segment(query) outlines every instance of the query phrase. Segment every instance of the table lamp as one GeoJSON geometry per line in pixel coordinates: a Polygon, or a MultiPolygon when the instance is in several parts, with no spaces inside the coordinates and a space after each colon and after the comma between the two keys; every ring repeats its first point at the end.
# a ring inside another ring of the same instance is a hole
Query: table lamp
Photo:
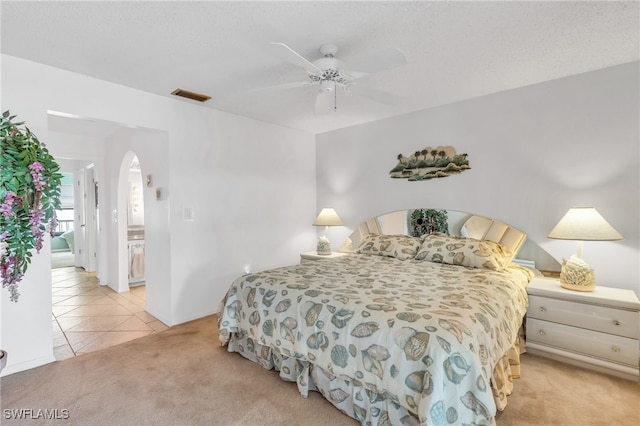
{"type": "Polygon", "coordinates": [[[548,235],[549,239],[578,240],[577,254],[572,256],[569,260],[563,260],[560,276],[560,283],[562,287],[573,290],[582,291],[594,291],[596,282],[593,269],[588,264],[582,260],[583,241],[607,241],[620,240],[624,238],[592,207],[572,207],[561,219],[548,235]]]}
{"type": "Polygon", "coordinates": [[[325,232],[324,236],[320,237],[318,241],[317,248],[317,255],[331,255],[331,250],[330,243],[327,237],[328,229],[329,226],[342,226],[343,222],[342,221],[333,208],[323,208],[320,213],[311,225],[316,226],[325,226],[325,232]]]}

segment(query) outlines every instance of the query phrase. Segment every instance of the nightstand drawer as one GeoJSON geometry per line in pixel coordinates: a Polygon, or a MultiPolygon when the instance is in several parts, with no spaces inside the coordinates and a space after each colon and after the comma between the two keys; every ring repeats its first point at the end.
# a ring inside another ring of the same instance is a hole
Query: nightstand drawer
{"type": "Polygon", "coordinates": [[[529,300],[528,317],[564,324],[637,339],[640,335],[640,316],[637,311],[629,311],[606,307],[530,295],[529,300]]]}
{"type": "Polygon", "coordinates": [[[571,351],[631,366],[638,367],[638,340],[598,332],[540,320],[528,317],[527,322],[527,341],[530,341],[571,351]]]}

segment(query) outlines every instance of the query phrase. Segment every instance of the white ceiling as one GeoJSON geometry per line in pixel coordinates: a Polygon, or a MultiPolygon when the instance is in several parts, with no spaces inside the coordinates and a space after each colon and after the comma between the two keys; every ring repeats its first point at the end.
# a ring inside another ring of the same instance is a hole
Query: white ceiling
{"type": "Polygon", "coordinates": [[[213,96],[204,106],[314,133],[320,133],[361,123],[638,60],[639,56],[640,13],[639,2],[400,2],[303,2],[203,2],[181,1],[149,2],[31,2],[2,0],[1,5],[1,52],[165,96],[178,87],[213,96]],[[313,87],[250,93],[251,89],[306,80],[305,71],[272,55],[266,48],[268,41],[284,42],[311,61],[320,57],[319,47],[328,41],[339,46],[337,57],[348,64],[384,48],[397,47],[407,55],[408,66],[365,77],[360,83],[401,96],[402,103],[393,106],[383,105],[355,95],[338,92],[337,112],[317,116],[313,110],[315,95],[313,87]]]}

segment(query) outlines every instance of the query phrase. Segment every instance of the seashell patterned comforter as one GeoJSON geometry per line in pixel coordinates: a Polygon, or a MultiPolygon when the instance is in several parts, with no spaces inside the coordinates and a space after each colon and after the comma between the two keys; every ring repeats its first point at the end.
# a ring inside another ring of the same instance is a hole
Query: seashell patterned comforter
{"type": "Polygon", "coordinates": [[[340,258],[322,260],[245,275],[235,280],[219,307],[218,318],[221,344],[266,367],[277,369],[283,379],[296,381],[303,396],[310,390],[318,390],[339,409],[364,424],[495,424],[496,408],[502,409],[510,390],[506,384],[509,366],[506,356],[516,341],[527,306],[526,286],[531,277],[529,270],[513,265],[502,272],[420,261],[368,255],[353,255],[340,258]]]}

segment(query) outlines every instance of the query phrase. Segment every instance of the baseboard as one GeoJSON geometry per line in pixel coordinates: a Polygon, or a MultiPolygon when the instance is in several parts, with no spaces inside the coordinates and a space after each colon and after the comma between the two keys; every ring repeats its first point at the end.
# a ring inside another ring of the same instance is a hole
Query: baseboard
{"type": "Polygon", "coordinates": [[[169,320],[164,314],[160,312],[156,312],[154,309],[150,308],[147,306],[145,306],[145,312],[146,312],[154,317],[169,327],[176,324],[171,324],[169,320]]]}
{"type": "Polygon", "coordinates": [[[1,371],[0,377],[4,377],[16,373],[34,368],[56,361],[55,356],[53,354],[46,356],[33,359],[15,364],[11,364],[11,354],[8,354],[8,363],[6,367],[1,371]]]}
{"type": "Polygon", "coordinates": [[[213,315],[217,313],[217,312],[216,308],[212,310],[208,310],[195,315],[191,315],[184,317],[180,318],[176,318],[174,325],[182,324],[188,322],[202,318],[208,316],[213,315]]]}

